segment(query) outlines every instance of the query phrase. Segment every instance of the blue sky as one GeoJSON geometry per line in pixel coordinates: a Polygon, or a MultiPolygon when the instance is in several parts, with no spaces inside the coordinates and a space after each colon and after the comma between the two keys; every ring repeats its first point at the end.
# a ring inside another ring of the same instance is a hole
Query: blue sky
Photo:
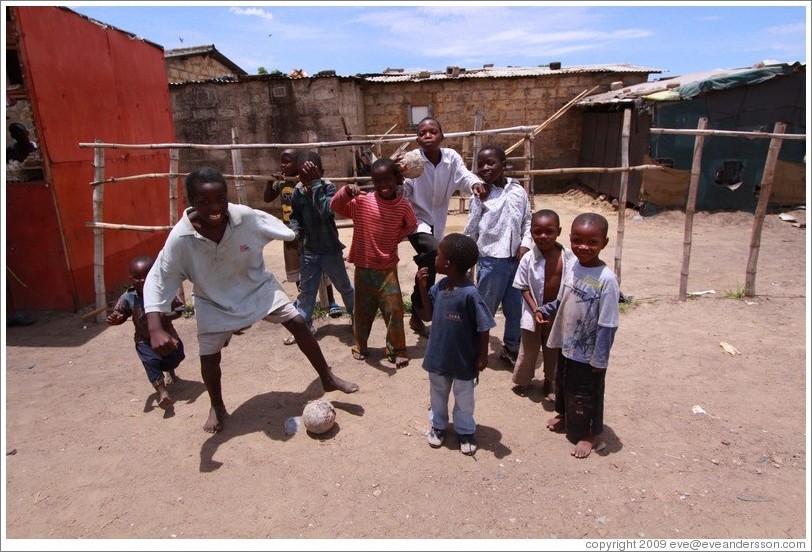
{"type": "Polygon", "coordinates": [[[444,70],[449,64],[472,69],[492,62],[496,67],[545,65],[555,60],[567,65],[629,63],[661,70],[663,77],[721,68],[748,67],[757,62],[806,62],[809,43],[809,4],[805,2],[746,3],[674,2],[579,3],[573,2],[294,2],[184,3],[132,2],[125,6],[96,2],[64,2],[73,10],[140,36],[168,49],[210,44],[250,74],[256,74],[259,67],[286,72],[302,68],[309,74],[331,69],[342,75],[382,72],[386,68],[444,70]]]}

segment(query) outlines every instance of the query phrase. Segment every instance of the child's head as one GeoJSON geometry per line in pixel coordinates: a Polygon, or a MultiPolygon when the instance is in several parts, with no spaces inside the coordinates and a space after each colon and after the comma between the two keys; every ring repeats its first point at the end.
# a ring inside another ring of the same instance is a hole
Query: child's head
{"type": "Polygon", "coordinates": [[[549,209],[541,209],[533,214],[531,219],[530,232],[533,241],[540,251],[548,251],[555,247],[556,241],[561,234],[560,219],[556,212],[549,209]]]}
{"type": "Polygon", "coordinates": [[[503,185],[504,179],[504,168],[506,160],[506,154],[503,148],[493,145],[485,145],[479,152],[477,156],[478,176],[487,184],[503,185]]]}
{"type": "Polygon", "coordinates": [[[397,194],[397,186],[403,183],[403,177],[396,164],[390,157],[384,157],[376,160],[372,165],[371,170],[371,177],[375,192],[380,197],[384,199],[394,199],[397,194]]]}
{"type": "Polygon", "coordinates": [[[438,120],[432,117],[424,117],[419,123],[417,129],[417,144],[424,150],[438,150],[444,137],[441,125],[438,120]]]}
{"type": "Polygon", "coordinates": [[[10,124],[8,128],[10,136],[17,142],[27,143],[29,140],[29,134],[27,128],[23,124],[16,122],[10,124]]]}
{"type": "Polygon", "coordinates": [[[148,273],[156,260],[152,257],[147,255],[143,255],[133,259],[130,264],[129,271],[129,276],[132,284],[140,296],[143,294],[143,286],[148,273]]]}
{"type": "Polygon", "coordinates": [[[608,221],[602,215],[595,213],[582,213],[573,220],[570,236],[570,248],[583,266],[596,266],[601,263],[599,255],[608,243],[608,221]]]}
{"type": "Polygon", "coordinates": [[[323,167],[320,155],[314,151],[304,151],[299,153],[296,159],[296,173],[301,177],[303,176],[302,169],[304,164],[309,161],[313,163],[318,169],[320,175],[323,175],[323,167]]]}
{"type": "Polygon", "coordinates": [[[289,148],[282,151],[280,155],[280,170],[284,176],[295,176],[298,174],[297,169],[297,150],[289,148]]]}
{"type": "Polygon", "coordinates": [[[207,166],[199,167],[188,174],[185,181],[185,186],[187,201],[199,216],[202,223],[207,225],[218,226],[226,222],[228,203],[228,187],[222,174],[216,169],[207,166]]]}
{"type": "Polygon", "coordinates": [[[217,184],[221,187],[223,191],[227,192],[227,185],[224,177],[217,169],[207,166],[202,166],[195,169],[186,176],[185,183],[185,188],[187,200],[189,204],[193,204],[195,198],[200,192],[203,187],[208,184],[217,184]]]}
{"type": "Polygon", "coordinates": [[[475,265],[478,259],[479,255],[478,247],[475,240],[463,234],[457,233],[450,233],[441,240],[438,246],[438,252],[435,262],[435,266],[437,273],[450,275],[463,275],[475,265]]]}

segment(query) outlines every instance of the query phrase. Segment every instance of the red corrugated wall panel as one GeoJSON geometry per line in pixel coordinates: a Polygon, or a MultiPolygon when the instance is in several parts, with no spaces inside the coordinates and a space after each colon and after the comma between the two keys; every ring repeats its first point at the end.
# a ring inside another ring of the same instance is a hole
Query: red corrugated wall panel
{"type": "MultiPolygon", "coordinates": [[[[103,142],[133,144],[174,142],[175,138],[163,52],[159,47],[112,28],[99,25],[69,10],[56,7],[18,7],[15,11],[21,36],[21,54],[44,157],[49,164],[49,173],[59,215],[75,296],[75,310],[95,301],[93,270],[93,230],[85,225],[92,220],[92,189],[88,184],[94,179],[93,148],[79,148],[79,142],[93,142],[96,138],[103,142]]],[[[161,178],[109,184],[104,187],[104,222],[152,226],[169,224],[168,179],[161,178]]],[[[114,230],[106,230],[104,235],[105,249],[105,283],[108,293],[128,281],[128,261],[134,256],[145,253],[157,254],[167,234],[114,230]]],[[[116,177],[169,171],[168,150],[105,149],[105,177],[116,177]]]]}

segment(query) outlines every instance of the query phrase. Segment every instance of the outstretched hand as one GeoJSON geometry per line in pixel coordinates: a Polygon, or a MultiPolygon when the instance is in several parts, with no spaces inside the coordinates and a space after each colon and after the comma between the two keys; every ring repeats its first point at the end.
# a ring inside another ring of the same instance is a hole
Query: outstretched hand
{"type": "Polygon", "coordinates": [[[309,188],[312,181],[319,179],[321,176],[320,172],[316,164],[311,161],[305,161],[301,166],[299,176],[300,176],[300,180],[303,184],[305,186],[309,188]]]}
{"type": "Polygon", "coordinates": [[[345,186],[347,195],[351,198],[366,194],[367,192],[363,191],[357,184],[349,184],[345,186]]]}
{"type": "Polygon", "coordinates": [[[490,186],[483,182],[481,182],[476,184],[472,187],[472,191],[473,195],[479,199],[479,200],[484,201],[488,196],[490,192],[490,186]]]}

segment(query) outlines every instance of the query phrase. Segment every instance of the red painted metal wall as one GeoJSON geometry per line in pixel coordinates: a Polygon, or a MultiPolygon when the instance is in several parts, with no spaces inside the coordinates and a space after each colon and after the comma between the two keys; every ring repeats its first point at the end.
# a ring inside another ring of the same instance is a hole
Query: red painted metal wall
{"type": "MultiPolygon", "coordinates": [[[[92,219],[93,148],[79,148],[79,142],[103,142],[133,144],[175,142],[175,137],[162,48],[118,30],[96,23],[68,9],[56,7],[13,7],[21,42],[19,49],[46,169],[46,192],[21,185],[8,192],[8,206],[17,205],[36,214],[35,218],[7,213],[8,240],[16,239],[21,245],[15,252],[15,271],[28,287],[14,287],[14,298],[17,309],[75,310],[95,302],[93,229],[86,226],[92,219]]],[[[104,185],[104,222],[152,226],[169,224],[168,179],[154,178],[104,185]]],[[[112,294],[128,281],[128,260],[139,254],[157,254],[168,233],[105,230],[105,289],[112,294]]],[[[169,171],[168,150],[105,149],[105,178],[169,171]]]]}

